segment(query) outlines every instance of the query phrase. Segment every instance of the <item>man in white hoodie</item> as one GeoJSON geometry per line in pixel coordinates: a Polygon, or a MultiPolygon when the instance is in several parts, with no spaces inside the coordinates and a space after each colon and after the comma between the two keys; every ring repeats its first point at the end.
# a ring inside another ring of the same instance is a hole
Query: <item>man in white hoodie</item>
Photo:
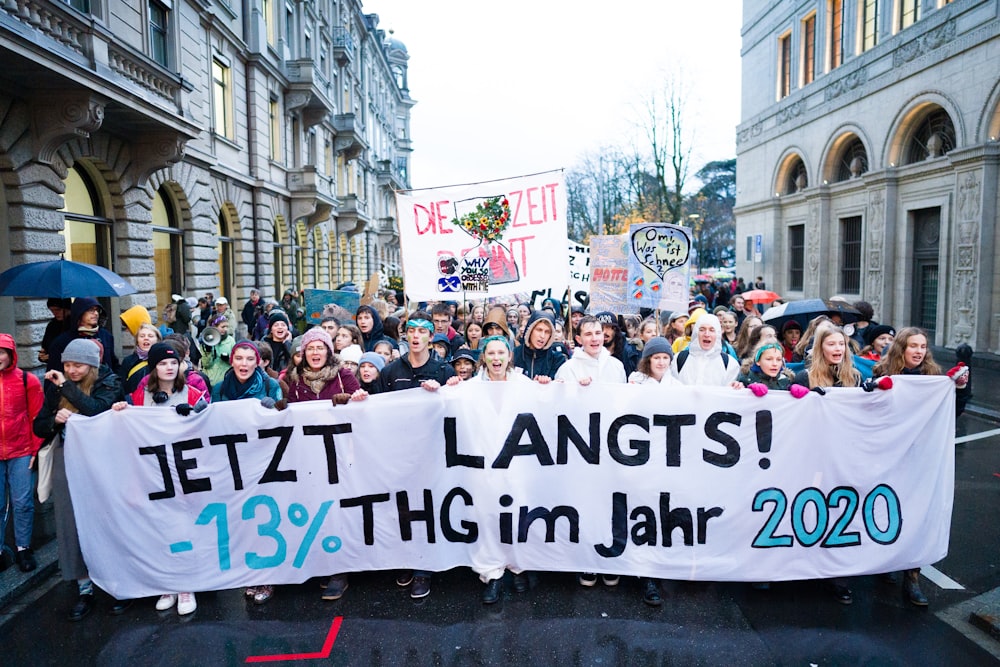
{"type": "Polygon", "coordinates": [[[578,344],[569,360],[560,366],[554,378],[558,381],[575,381],[584,387],[592,382],[613,383],[626,383],[626,376],[623,364],[604,347],[603,325],[596,317],[587,315],[581,319],[578,326],[578,344]]]}
{"type": "Polygon", "coordinates": [[[705,314],[698,319],[692,332],[692,338],[689,347],[675,355],[671,367],[671,374],[686,385],[743,387],[736,380],[739,370],[739,362],[722,350],[721,338],[722,332],[720,321],[715,315],[705,314]]]}

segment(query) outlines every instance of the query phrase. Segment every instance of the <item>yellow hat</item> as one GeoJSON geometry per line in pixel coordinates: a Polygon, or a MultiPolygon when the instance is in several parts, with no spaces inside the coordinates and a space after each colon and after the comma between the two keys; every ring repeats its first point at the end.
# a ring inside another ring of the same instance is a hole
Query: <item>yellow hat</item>
{"type": "Polygon", "coordinates": [[[148,324],[152,324],[151,316],[146,308],[140,305],[135,305],[123,312],[120,316],[121,321],[125,324],[133,336],[136,336],[140,325],[144,323],[148,324]]]}

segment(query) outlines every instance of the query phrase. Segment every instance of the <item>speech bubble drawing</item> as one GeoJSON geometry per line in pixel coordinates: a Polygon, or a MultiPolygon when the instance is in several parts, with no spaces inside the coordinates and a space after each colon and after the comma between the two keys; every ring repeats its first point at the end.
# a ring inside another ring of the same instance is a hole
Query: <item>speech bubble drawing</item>
{"type": "Polygon", "coordinates": [[[640,228],[632,233],[630,240],[632,252],[641,265],[651,271],[662,280],[670,269],[676,268],[684,265],[688,260],[690,252],[690,242],[688,238],[682,231],[670,228],[649,226],[640,228]]]}

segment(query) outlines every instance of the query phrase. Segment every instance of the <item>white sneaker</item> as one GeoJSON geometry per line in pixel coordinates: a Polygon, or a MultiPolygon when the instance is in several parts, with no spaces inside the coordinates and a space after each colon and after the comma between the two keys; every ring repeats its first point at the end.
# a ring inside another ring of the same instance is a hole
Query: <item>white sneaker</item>
{"type": "Polygon", "coordinates": [[[177,595],[173,594],[165,594],[160,596],[156,603],[155,607],[157,611],[164,611],[172,608],[177,601],[177,595]]]}
{"type": "Polygon", "coordinates": [[[183,592],[178,594],[177,611],[179,615],[185,615],[193,613],[197,607],[196,599],[194,593],[187,592],[183,592]]]}

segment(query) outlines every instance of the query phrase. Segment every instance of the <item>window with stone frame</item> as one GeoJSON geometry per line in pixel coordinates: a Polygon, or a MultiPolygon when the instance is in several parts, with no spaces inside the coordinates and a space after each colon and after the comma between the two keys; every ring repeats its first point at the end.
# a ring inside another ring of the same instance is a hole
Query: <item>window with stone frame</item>
{"type": "Polygon", "coordinates": [[[839,292],[849,294],[860,294],[861,286],[862,219],[860,215],[840,219],[840,277],[839,292]]]}
{"type": "Polygon", "coordinates": [[[805,224],[797,224],[788,227],[789,290],[794,291],[802,291],[804,288],[804,261],[805,239],[805,224]]]}

